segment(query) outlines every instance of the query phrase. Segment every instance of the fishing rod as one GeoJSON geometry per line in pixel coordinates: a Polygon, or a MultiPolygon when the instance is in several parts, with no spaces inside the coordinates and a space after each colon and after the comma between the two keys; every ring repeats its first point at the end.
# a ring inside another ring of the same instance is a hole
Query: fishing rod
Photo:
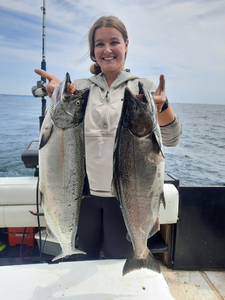
{"type": "MultiPolygon", "coordinates": [[[[42,113],[40,117],[39,118],[39,128],[41,129],[42,124],[44,119],[46,107],[46,96],[48,95],[46,89],[47,84],[46,83],[46,78],[42,77],[41,76],[41,80],[37,82],[37,86],[32,87],[32,93],[34,97],[42,97],[42,113]]],[[[36,201],[37,213],[34,213],[37,217],[39,235],[39,239],[40,257],[40,262],[42,262],[42,246],[41,229],[40,220],[39,216],[44,215],[39,212],[39,172],[37,172],[37,168],[36,166],[36,171],[38,175],[38,178],[36,190],[36,201]]],[[[45,0],[43,0],[43,6],[40,8],[43,12],[43,16],[42,37],[42,54],[41,69],[46,71],[45,49],[45,27],[46,29],[45,22],[46,8],[45,4],[45,0]]]]}
{"type": "MultiPolygon", "coordinates": [[[[37,85],[32,87],[32,93],[34,97],[42,97],[42,113],[40,117],[39,118],[39,123],[40,129],[44,118],[46,107],[46,96],[48,95],[46,89],[47,84],[46,83],[46,78],[43,77],[42,76],[40,81],[37,81],[37,85]]],[[[46,8],[45,4],[45,0],[43,0],[43,5],[41,8],[41,9],[43,12],[43,16],[42,35],[42,54],[41,69],[46,71],[45,49],[45,28],[46,30],[45,22],[46,8]]]]}

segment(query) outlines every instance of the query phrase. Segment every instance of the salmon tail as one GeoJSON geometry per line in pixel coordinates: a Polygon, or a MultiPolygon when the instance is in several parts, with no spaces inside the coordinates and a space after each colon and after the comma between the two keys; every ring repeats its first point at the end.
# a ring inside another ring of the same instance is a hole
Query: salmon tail
{"type": "Polygon", "coordinates": [[[72,255],[77,254],[83,254],[85,255],[86,253],[78,249],[74,249],[74,250],[70,252],[72,253],[67,254],[69,253],[66,253],[62,250],[59,255],[55,256],[52,260],[53,261],[60,260],[58,259],[66,258],[72,255]]]}
{"type": "Polygon", "coordinates": [[[146,268],[150,270],[154,271],[158,273],[162,273],[161,272],[160,268],[156,260],[147,247],[146,251],[146,255],[145,258],[137,258],[133,252],[133,255],[129,258],[127,259],[123,268],[123,276],[130,272],[135,270],[139,270],[142,268],[146,268]]]}

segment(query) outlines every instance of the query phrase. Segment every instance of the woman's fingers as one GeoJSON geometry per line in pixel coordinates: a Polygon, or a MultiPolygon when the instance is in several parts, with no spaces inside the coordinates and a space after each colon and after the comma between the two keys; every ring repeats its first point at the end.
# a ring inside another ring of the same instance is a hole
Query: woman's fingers
{"type": "Polygon", "coordinates": [[[49,80],[47,81],[53,81],[51,80],[55,81],[59,81],[60,83],[60,79],[56,77],[56,76],[45,71],[41,69],[36,69],[34,70],[35,72],[36,73],[42,77],[46,78],[47,79],[49,80]]]}
{"type": "Polygon", "coordinates": [[[70,95],[75,94],[77,93],[77,90],[76,90],[74,82],[72,82],[68,84],[68,94],[72,94],[70,95]]]}
{"type": "Polygon", "coordinates": [[[51,98],[52,95],[56,85],[60,83],[62,81],[59,78],[54,75],[47,72],[41,69],[36,69],[34,70],[36,74],[40,75],[42,77],[46,78],[49,82],[46,88],[46,90],[48,94],[49,97],[51,98]]]}

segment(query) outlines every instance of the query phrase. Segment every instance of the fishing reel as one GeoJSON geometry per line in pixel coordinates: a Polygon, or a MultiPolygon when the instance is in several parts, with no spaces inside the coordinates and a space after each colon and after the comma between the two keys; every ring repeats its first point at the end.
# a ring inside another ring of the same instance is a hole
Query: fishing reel
{"type": "Polygon", "coordinates": [[[44,81],[40,80],[42,81],[37,81],[37,86],[33,86],[31,90],[34,97],[43,97],[48,96],[48,94],[46,90],[47,85],[44,81]]]}

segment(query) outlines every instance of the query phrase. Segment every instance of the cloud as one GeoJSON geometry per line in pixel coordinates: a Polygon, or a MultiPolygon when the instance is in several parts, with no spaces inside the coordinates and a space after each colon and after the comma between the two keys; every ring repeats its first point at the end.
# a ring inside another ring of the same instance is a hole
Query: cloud
{"type": "MultiPolygon", "coordinates": [[[[221,100],[225,91],[222,83],[225,79],[225,42],[224,38],[225,30],[225,4],[223,0],[207,1],[196,0],[190,1],[160,0],[156,2],[145,0],[136,1],[132,0],[97,1],[83,0],[78,1],[70,0],[46,0],[46,55],[48,70],[52,73],[56,71],[58,76],[62,76],[66,69],[74,73],[74,76],[83,77],[91,76],[88,70],[91,63],[90,59],[77,63],[88,51],[87,34],[90,27],[97,18],[103,15],[116,15],[123,21],[127,28],[130,41],[126,66],[130,68],[133,73],[143,77],[148,77],[156,81],[161,73],[165,73],[168,91],[173,96],[175,101],[190,101],[189,91],[191,86],[193,94],[193,102],[203,98],[207,101],[212,101],[213,92],[202,94],[206,84],[216,88],[216,98],[221,100]]],[[[0,35],[0,59],[4,66],[6,61],[15,62],[19,60],[31,64],[40,63],[41,57],[41,46],[42,12],[40,8],[44,2],[29,0],[23,1],[9,0],[0,3],[1,30],[0,35]]]]}

